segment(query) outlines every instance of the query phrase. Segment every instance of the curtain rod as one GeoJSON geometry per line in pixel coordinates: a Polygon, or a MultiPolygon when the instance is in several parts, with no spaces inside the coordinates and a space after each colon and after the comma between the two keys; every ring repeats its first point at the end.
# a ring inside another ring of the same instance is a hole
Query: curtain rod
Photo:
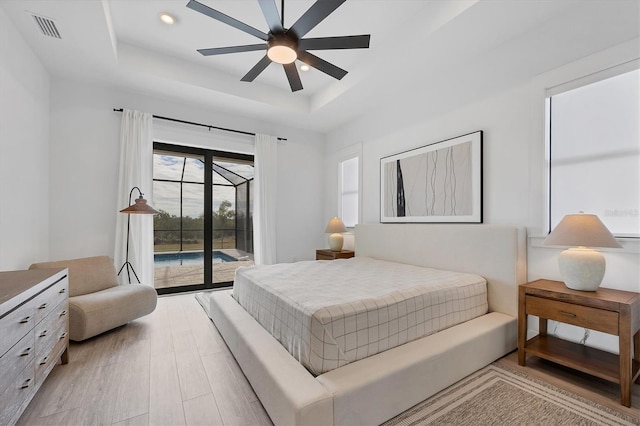
{"type": "MultiPolygon", "coordinates": [[[[255,136],[255,133],[232,129],[215,126],[177,119],[161,116],[153,115],[153,118],[169,121],[175,122],[208,128],[209,130],[214,129],[219,130],[246,135],[255,136]]],[[[112,110],[115,112],[123,112],[122,108],[117,109],[115,108],[112,110]]],[[[287,141],[286,138],[277,137],[277,140],[282,141],[287,141]]]]}

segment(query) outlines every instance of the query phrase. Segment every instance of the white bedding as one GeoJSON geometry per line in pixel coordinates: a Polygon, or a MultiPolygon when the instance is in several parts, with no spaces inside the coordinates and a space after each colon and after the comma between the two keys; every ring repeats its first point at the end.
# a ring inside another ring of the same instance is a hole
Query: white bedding
{"type": "Polygon", "coordinates": [[[317,375],[485,314],[488,310],[486,280],[479,275],[439,270],[360,257],[330,261],[314,261],[240,268],[236,273],[233,292],[234,298],[301,363],[312,373],[317,375]]]}

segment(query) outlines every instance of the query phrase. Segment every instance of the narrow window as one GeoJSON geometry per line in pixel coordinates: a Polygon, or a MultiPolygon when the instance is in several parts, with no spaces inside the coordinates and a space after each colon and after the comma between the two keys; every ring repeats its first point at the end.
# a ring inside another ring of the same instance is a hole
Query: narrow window
{"type": "Polygon", "coordinates": [[[346,227],[351,228],[355,226],[359,220],[359,164],[358,157],[354,157],[340,162],[340,215],[346,227]]]}

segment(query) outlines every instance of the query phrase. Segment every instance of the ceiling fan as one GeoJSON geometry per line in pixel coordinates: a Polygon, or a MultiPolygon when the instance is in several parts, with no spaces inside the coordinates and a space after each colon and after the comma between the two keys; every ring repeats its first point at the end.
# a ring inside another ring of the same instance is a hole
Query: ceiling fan
{"type": "Polygon", "coordinates": [[[342,36],[336,37],[302,38],[310,31],[347,0],[318,0],[289,28],[284,28],[284,0],[281,6],[282,16],[279,15],[275,0],[258,0],[270,31],[265,33],[223,13],[209,7],[195,0],[190,0],[187,6],[192,9],[212,18],[263,40],[264,43],[216,48],[198,49],[198,52],[205,56],[242,52],[267,50],[265,55],[240,81],[252,82],[272,61],[283,65],[292,93],[303,88],[298,71],[295,65],[297,59],[339,80],[346,75],[346,71],[308,52],[308,50],[354,49],[369,47],[370,35],[342,36]]]}

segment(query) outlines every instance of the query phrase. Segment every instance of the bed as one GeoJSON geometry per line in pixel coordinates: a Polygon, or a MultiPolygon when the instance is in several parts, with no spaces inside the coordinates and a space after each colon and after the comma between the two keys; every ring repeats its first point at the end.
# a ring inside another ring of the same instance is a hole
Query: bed
{"type": "Polygon", "coordinates": [[[472,319],[390,349],[314,374],[299,362],[232,297],[232,290],[214,291],[209,297],[208,312],[272,420],[276,424],[369,425],[382,423],[515,349],[517,345],[517,285],[526,281],[525,233],[522,228],[492,225],[380,224],[365,224],[355,227],[356,257],[377,259],[386,261],[479,275],[485,279],[488,307],[484,312],[472,319]]]}

